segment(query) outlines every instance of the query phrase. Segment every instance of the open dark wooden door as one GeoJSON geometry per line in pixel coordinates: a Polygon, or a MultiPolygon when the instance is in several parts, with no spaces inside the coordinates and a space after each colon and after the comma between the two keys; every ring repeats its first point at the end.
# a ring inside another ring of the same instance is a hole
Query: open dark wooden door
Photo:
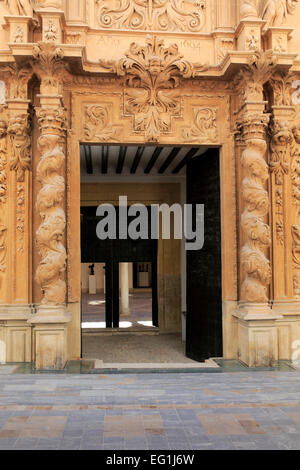
{"type": "Polygon", "coordinates": [[[221,228],[220,193],[219,149],[209,149],[206,153],[188,162],[187,169],[187,204],[205,204],[205,214],[204,221],[205,225],[204,246],[200,251],[187,251],[187,322],[186,353],[188,357],[200,362],[211,357],[222,357],[222,303],[221,280],[221,228]]]}

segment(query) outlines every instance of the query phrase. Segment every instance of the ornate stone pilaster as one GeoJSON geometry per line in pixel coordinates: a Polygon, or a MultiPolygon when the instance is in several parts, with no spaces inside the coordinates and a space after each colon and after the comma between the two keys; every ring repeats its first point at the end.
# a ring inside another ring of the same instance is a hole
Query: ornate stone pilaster
{"type": "Polygon", "coordinates": [[[10,169],[9,182],[9,193],[10,209],[9,213],[10,221],[10,247],[9,251],[10,257],[10,303],[15,304],[29,305],[32,303],[31,292],[31,281],[32,277],[31,268],[31,195],[32,177],[31,138],[31,121],[29,111],[29,101],[20,99],[8,100],[8,107],[9,117],[7,131],[9,138],[9,149],[10,153],[9,164],[10,169]]]}
{"type": "Polygon", "coordinates": [[[30,320],[34,327],[35,355],[35,366],[39,369],[59,369],[65,367],[67,348],[66,326],[70,319],[70,315],[66,313],[66,282],[65,277],[67,256],[65,245],[66,217],[66,185],[65,181],[66,165],[66,121],[65,110],[62,103],[60,73],[63,69],[63,55],[61,49],[56,48],[53,44],[41,44],[35,48],[34,55],[33,68],[41,80],[40,106],[36,110],[40,133],[37,144],[40,157],[37,167],[37,178],[41,186],[36,202],[36,209],[41,222],[36,233],[36,245],[41,259],[35,275],[36,281],[40,285],[42,293],[42,299],[36,314],[30,320]]]}
{"type": "Polygon", "coordinates": [[[0,73],[6,83],[6,93],[7,137],[6,141],[7,165],[5,172],[7,179],[7,185],[6,192],[8,204],[7,227],[7,247],[8,285],[4,304],[23,306],[27,317],[31,312],[32,297],[31,292],[31,281],[32,277],[31,266],[31,243],[32,239],[31,228],[31,189],[32,185],[31,130],[31,121],[27,87],[32,73],[30,67],[19,68],[16,64],[1,67],[0,73]]]}
{"type": "Polygon", "coordinates": [[[271,116],[265,112],[266,104],[263,98],[263,86],[270,78],[276,65],[272,52],[255,52],[249,61],[249,65],[242,70],[236,81],[241,97],[240,109],[238,114],[237,131],[238,138],[244,141],[244,149],[241,156],[241,197],[242,203],[240,241],[241,246],[240,257],[241,277],[239,309],[236,313],[238,320],[239,348],[238,354],[241,360],[251,367],[270,365],[278,356],[276,337],[275,319],[278,315],[274,315],[271,309],[269,288],[272,277],[270,261],[271,230],[269,225],[270,205],[270,198],[268,190],[269,170],[266,159],[267,149],[267,128],[271,116]]]}
{"type": "MultiPolygon", "coordinates": [[[[8,164],[7,119],[8,121],[7,111],[7,107],[5,103],[5,95],[4,98],[4,104],[0,104],[0,303],[4,304],[8,302],[9,296],[8,261],[7,257],[8,253],[8,179],[9,168],[8,164]]],[[[5,91],[5,84],[2,82],[4,86],[5,91]]]]}
{"type": "Polygon", "coordinates": [[[274,100],[274,104],[272,108],[272,120],[270,128],[270,153],[269,162],[271,177],[272,210],[273,230],[273,298],[275,303],[279,301],[284,301],[293,297],[293,286],[291,264],[292,266],[292,253],[289,247],[292,245],[291,220],[292,214],[289,206],[292,198],[291,191],[291,158],[293,143],[292,123],[295,113],[295,108],[292,104],[291,95],[292,89],[291,85],[293,79],[291,75],[283,73],[277,73],[272,78],[270,82],[273,89],[274,100]]]}
{"type": "Polygon", "coordinates": [[[1,237],[0,242],[0,294],[0,335],[1,339],[0,362],[31,362],[31,329],[27,321],[32,312],[32,294],[31,245],[32,241],[31,224],[31,194],[32,184],[31,151],[31,123],[29,102],[27,98],[27,84],[31,75],[29,68],[19,69],[17,64],[0,67],[0,74],[4,81],[6,90],[4,103],[1,107],[2,113],[0,120],[0,214],[1,237]]]}
{"type": "Polygon", "coordinates": [[[281,72],[275,74],[270,81],[273,92],[272,123],[270,130],[270,157],[269,161],[271,176],[272,209],[273,229],[273,251],[272,255],[273,265],[273,310],[281,314],[285,321],[299,315],[300,311],[298,288],[298,282],[300,271],[300,263],[298,259],[299,209],[299,203],[297,194],[299,163],[299,141],[297,127],[293,123],[296,113],[292,98],[293,91],[292,84],[296,77],[290,72],[281,72]]]}

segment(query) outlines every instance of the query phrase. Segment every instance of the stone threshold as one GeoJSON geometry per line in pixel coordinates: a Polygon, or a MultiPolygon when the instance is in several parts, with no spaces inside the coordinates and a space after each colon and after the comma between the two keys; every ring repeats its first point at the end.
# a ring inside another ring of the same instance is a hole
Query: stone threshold
{"type": "MultiPolygon", "coordinates": [[[[94,362],[94,369],[100,370],[111,369],[119,369],[117,370],[126,369],[141,369],[145,370],[162,369],[166,370],[171,369],[181,369],[179,370],[188,369],[192,369],[215,368],[219,368],[217,363],[210,359],[204,362],[200,363],[196,362],[192,363],[105,363],[101,360],[97,359],[94,362]]],[[[86,360],[92,360],[91,358],[86,360]]]]}
{"type": "Polygon", "coordinates": [[[278,361],[271,367],[250,368],[237,360],[227,360],[220,358],[212,358],[202,363],[108,363],[103,363],[102,361],[93,359],[84,359],[77,361],[69,361],[63,370],[36,370],[33,363],[14,363],[0,364],[0,375],[21,374],[116,374],[130,374],[169,373],[223,373],[246,372],[300,372],[300,365],[297,366],[290,361],[278,361]]]}

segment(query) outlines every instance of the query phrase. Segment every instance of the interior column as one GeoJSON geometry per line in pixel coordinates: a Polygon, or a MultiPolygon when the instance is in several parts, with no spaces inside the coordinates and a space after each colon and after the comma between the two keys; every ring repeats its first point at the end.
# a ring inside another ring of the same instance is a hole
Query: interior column
{"type": "Polygon", "coordinates": [[[129,301],[129,263],[120,263],[120,273],[121,295],[121,310],[120,315],[123,316],[129,316],[130,314],[129,301]]]}

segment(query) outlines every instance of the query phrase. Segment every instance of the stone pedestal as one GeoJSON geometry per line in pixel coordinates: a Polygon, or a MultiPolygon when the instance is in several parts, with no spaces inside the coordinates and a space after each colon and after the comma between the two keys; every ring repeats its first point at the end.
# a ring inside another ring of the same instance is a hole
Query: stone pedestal
{"type": "Polygon", "coordinates": [[[43,9],[36,10],[36,13],[41,17],[42,21],[42,35],[44,43],[50,42],[58,44],[62,44],[63,40],[63,27],[65,23],[65,17],[63,11],[52,9],[47,8],[43,9]]]}
{"type": "Polygon", "coordinates": [[[22,43],[26,44],[32,42],[32,32],[31,34],[33,23],[33,18],[29,16],[5,16],[4,18],[8,26],[9,30],[9,42],[15,44],[22,44],[22,43]]]}
{"type": "Polygon", "coordinates": [[[270,27],[265,32],[263,36],[265,44],[266,50],[271,49],[276,53],[284,53],[288,52],[288,41],[290,38],[293,30],[292,28],[270,27]]]}
{"type": "Polygon", "coordinates": [[[31,328],[27,322],[28,318],[32,315],[33,307],[28,305],[2,305],[0,311],[0,363],[23,363],[32,361],[32,345],[31,328]]]}
{"type": "Polygon", "coordinates": [[[38,310],[37,314],[32,316],[28,321],[33,327],[33,359],[35,363],[35,368],[41,370],[57,370],[62,369],[65,367],[67,360],[67,325],[71,320],[71,314],[67,313],[63,307],[62,308],[47,306],[41,306],[38,310]]]}
{"type": "Polygon", "coordinates": [[[249,367],[270,367],[279,359],[278,354],[278,341],[276,321],[282,317],[271,310],[268,304],[254,304],[240,303],[235,315],[238,325],[238,358],[249,367]]]}
{"type": "Polygon", "coordinates": [[[255,51],[261,49],[262,43],[261,45],[262,30],[266,22],[262,20],[258,19],[243,19],[240,23],[236,31],[237,45],[237,49],[241,51],[255,51]]]}

